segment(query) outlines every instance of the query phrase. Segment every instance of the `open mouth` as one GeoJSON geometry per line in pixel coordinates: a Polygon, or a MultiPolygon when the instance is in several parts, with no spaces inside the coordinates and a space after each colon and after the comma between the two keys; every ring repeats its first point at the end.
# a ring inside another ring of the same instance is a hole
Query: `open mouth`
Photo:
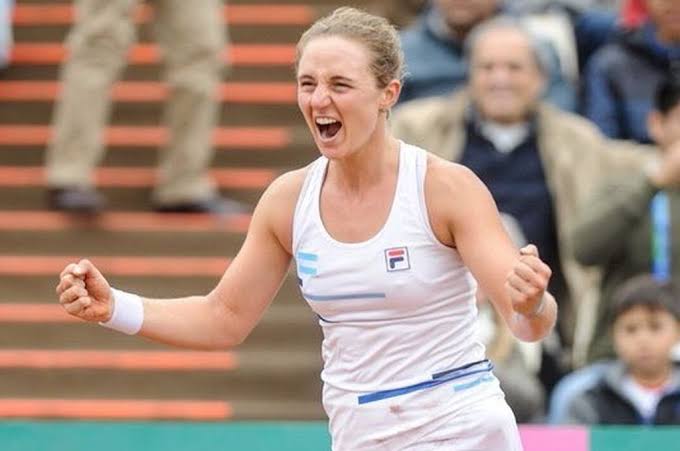
{"type": "Polygon", "coordinates": [[[336,119],[323,117],[319,117],[315,119],[315,123],[322,139],[327,140],[334,138],[342,127],[342,123],[336,119]]]}

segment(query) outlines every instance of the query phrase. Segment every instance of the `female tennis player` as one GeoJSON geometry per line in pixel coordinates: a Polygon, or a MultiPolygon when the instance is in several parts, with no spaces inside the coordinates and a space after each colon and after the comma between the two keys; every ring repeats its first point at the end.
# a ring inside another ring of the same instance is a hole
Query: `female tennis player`
{"type": "Polygon", "coordinates": [[[271,303],[294,260],[302,296],[318,316],[323,332],[323,399],[335,451],[439,449],[521,451],[517,426],[481,344],[475,340],[475,293],[478,282],[516,337],[533,342],[545,337],[554,325],[558,307],[546,289],[551,273],[532,244],[518,251],[506,234],[489,192],[472,172],[392,137],[388,128],[388,113],[401,92],[402,58],[397,32],[386,20],[351,8],[341,8],[313,24],[299,40],[296,71],[298,103],[321,156],[306,167],[282,175],[268,187],[256,207],[244,245],[211,293],[178,299],[151,299],[111,288],[97,268],[87,259],[67,265],[57,287],[60,302],[68,313],[119,331],[178,346],[203,349],[232,348],[246,338],[271,303]]]}

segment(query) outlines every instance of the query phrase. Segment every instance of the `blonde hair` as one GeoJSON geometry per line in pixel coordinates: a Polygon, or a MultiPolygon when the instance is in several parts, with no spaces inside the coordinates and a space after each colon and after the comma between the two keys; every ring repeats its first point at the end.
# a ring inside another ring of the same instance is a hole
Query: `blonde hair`
{"type": "Polygon", "coordinates": [[[394,79],[402,80],[404,69],[404,58],[397,30],[384,18],[350,7],[339,7],[329,15],[318,20],[308,29],[304,32],[297,44],[295,67],[297,73],[299,62],[306,46],[313,38],[336,36],[345,38],[356,42],[365,46],[371,55],[370,68],[380,88],[384,88],[394,79]]]}

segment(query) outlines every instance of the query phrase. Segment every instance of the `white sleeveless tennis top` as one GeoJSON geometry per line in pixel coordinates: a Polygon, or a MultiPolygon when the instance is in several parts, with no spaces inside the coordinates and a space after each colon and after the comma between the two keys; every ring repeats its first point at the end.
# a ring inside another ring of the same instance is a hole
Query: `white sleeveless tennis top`
{"type": "Polygon", "coordinates": [[[367,241],[356,243],[339,242],[329,235],[320,218],[320,194],[328,164],[328,158],[320,157],[310,167],[297,203],[294,217],[293,248],[300,288],[303,296],[317,315],[324,334],[322,349],[324,368],[321,375],[324,383],[324,400],[358,397],[376,392],[392,390],[434,379],[433,375],[484,360],[484,347],[475,339],[476,317],[475,293],[476,283],[456,251],[439,242],[430,228],[423,191],[428,156],[424,150],[401,142],[400,146],[397,188],[388,219],[379,232],[367,241]]]}

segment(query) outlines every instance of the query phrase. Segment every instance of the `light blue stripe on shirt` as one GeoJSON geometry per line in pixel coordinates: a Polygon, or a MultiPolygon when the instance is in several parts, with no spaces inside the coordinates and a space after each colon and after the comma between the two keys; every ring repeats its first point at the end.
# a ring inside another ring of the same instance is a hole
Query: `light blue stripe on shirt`
{"type": "Polygon", "coordinates": [[[317,275],[317,269],[315,268],[300,265],[299,267],[298,265],[298,272],[301,274],[311,275],[313,276],[317,275]]]}
{"type": "Polygon", "coordinates": [[[318,255],[309,253],[299,252],[297,254],[297,260],[314,261],[314,262],[318,261],[318,255]]]}

